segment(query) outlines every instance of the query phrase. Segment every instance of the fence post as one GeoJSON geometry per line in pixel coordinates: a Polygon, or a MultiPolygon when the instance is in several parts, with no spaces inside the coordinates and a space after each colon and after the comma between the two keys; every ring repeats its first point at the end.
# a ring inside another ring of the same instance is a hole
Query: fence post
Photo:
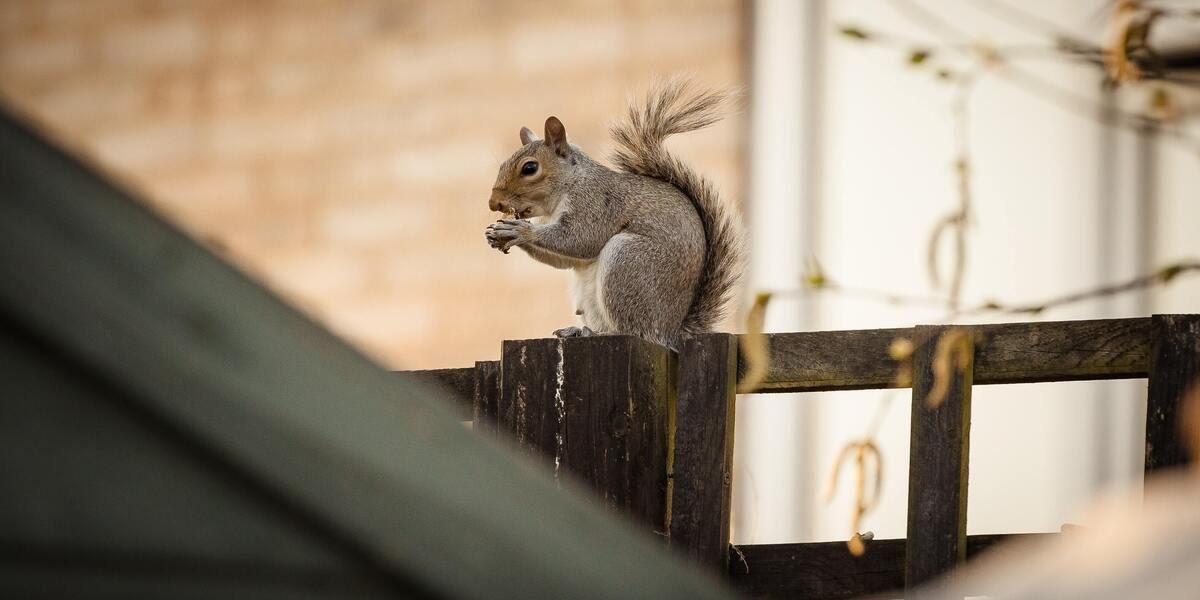
{"type": "Polygon", "coordinates": [[[476,361],[474,371],[474,390],[472,400],[472,426],[474,430],[482,434],[495,436],[498,417],[497,413],[500,394],[500,361],[476,361]]]}
{"type": "Polygon", "coordinates": [[[912,588],[950,570],[966,559],[966,522],[971,392],[973,378],[973,360],[953,371],[944,400],[935,408],[928,407],[927,398],[935,384],[934,364],[935,350],[942,335],[952,328],[944,326],[917,326],[913,332],[919,345],[913,357],[909,487],[905,574],[905,588],[912,588]]]}
{"type": "Polygon", "coordinates": [[[1145,473],[1149,474],[1160,469],[1181,465],[1187,463],[1187,455],[1181,441],[1178,426],[1179,401],[1189,386],[1195,384],[1200,376],[1200,315],[1153,315],[1151,319],[1151,350],[1148,383],[1146,426],[1145,473]]]}
{"type": "Polygon", "coordinates": [[[500,369],[501,389],[498,407],[499,429],[513,437],[521,448],[547,462],[557,475],[568,472],[593,487],[606,507],[625,514],[666,536],[669,501],[668,478],[669,459],[668,434],[673,415],[675,392],[674,352],[631,336],[605,336],[582,338],[504,341],[500,369]]]}
{"type": "Polygon", "coordinates": [[[725,572],[729,551],[730,510],[737,370],[737,337],[730,334],[705,334],[682,342],[679,353],[679,376],[674,433],[673,491],[671,505],[670,544],[706,567],[725,572]]]}

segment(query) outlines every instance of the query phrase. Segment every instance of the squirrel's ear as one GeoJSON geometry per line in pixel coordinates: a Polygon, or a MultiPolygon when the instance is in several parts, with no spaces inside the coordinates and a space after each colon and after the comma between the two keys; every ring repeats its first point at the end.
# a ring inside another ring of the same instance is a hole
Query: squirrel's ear
{"type": "Polygon", "coordinates": [[[527,127],[522,127],[520,130],[520,140],[523,146],[539,140],[538,139],[535,134],[527,127]]]}
{"type": "Polygon", "coordinates": [[[568,156],[569,152],[569,148],[566,136],[565,128],[560,120],[556,116],[551,116],[545,121],[544,132],[546,143],[556,154],[564,158],[568,156]]]}

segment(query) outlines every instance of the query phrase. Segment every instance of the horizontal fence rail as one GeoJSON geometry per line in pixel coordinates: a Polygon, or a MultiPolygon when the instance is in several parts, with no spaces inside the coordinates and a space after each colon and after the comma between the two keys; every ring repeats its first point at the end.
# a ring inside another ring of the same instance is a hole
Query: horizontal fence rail
{"type": "MultiPolygon", "coordinates": [[[[1151,317],[1142,318],[1039,322],[958,326],[973,333],[977,341],[973,384],[978,385],[1137,378],[1147,377],[1151,356],[1151,317]]],[[[908,339],[920,344],[918,327],[888,329],[779,333],[767,335],[771,365],[758,393],[775,393],[897,388],[897,362],[889,356],[888,349],[896,339],[908,339]]],[[[462,401],[464,420],[469,420],[469,409],[474,392],[475,368],[468,367],[411,371],[407,372],[440,385],[462,401]]]]}
{"type": "MultiPolygon", "coordinates": [[[[902,590],[905,583],[905,539],[885,539],[872,541],[863,557],[855,557],[847,551],[845,542],[737,545],[730,548],[729,575],[734,587],[751,596],[774,598],[816,598],[834,600],[902,590]]],[[[1061,534],[1049,533],[968,535],[966,547],[967,557],[973,558],[1000,543],[1021,540],[1048,539],[1061,534]]]]}
{"type": "MultiPolygon", "coordinates": [[[[976,341],[974,384],[1002,384],[1146,377],[1150,361],[1150,318],[1136,318],[955,326],[971,331],[976,341]]],[[[888,349],[896,339],[908,339],[919,345],[923,342],[919,328],[783,333],[767,335],[772,366],[758,391],[764,393],[896,388],[897,363],[889,355],[888,349]]]]}

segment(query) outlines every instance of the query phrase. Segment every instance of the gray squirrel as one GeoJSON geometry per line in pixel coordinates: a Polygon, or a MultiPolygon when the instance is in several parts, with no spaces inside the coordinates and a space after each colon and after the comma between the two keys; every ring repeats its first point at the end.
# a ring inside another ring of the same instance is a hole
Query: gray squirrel
{"type": "Polygon", "coordinates": [[[489,201],[489,209],[511,215],[488,226],[484,235],[491,246],[506,253],[516,245],[536,260],[559,269],[573,269],[576,314],[582,316],[583,327],[567,327],[554,332],[559,338],[609,333],[634,335],[676,350],[685,336],[709,332],[720,318],[743,268],[742,231],[732,209],[723,205],[712,185],[665,149],[663,142],[668,136],[700,129],[719,121],[728,93],[694,89],[686,80],[676,79],[658,84],[642,103],[631,104],[626,119],[610,129],[617,146],[612,160],[620,170],[609,169],[568,142],[564,125],[552,115],[545,122],[543,140],[524,126],[520,131],[521,148],[501,165],[489,201]],[[538,224],[525,219],[540,218],[538,224]]]}

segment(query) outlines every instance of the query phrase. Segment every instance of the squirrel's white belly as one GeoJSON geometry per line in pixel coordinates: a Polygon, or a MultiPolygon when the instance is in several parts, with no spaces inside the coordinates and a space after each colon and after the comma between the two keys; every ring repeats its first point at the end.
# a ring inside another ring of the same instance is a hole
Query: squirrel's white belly
{"type": "Polygon", "coordinates": [[[600,280],[601,270],[599,261],[594,261],[586,265],[572,269],[572,290],[577,314],[581,314],[583,324],[594,331],[599,332],[605,332],[613,329],[603,302],[603,292],[600,280]]]}

